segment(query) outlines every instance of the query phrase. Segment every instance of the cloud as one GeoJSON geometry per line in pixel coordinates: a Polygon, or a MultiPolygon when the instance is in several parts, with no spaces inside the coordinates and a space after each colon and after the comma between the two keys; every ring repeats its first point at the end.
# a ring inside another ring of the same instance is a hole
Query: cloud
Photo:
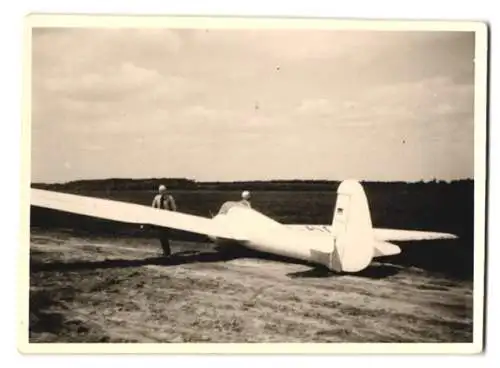
{"type": "Polygon", "coordinates": [[[302,101],[299,106],[297,110],[298,114],[311,115],[326,115],[335,113],[335,107],[333,102],[327,99],[323,98],[318,98],[316,99],[307,99],[302,101]]]}
{"type": "Polygon", "coordinates": [[[79,147],[84,151],[89,151],[100,152],[106,150],[104,149],[106,148],[101,145],[89,144],[82,147],[79,147]]]}
{"type": "Polygon", "coordinates": [[[303,122],[314,121],[337,127],[364,128],[383,125],[414,125],[435,123],[444,120],[462,119],[465,127],[473,123],[473,115],[474,87],[470,85],[458,85],[449,77],[434,77],[415,82],[409,82],[387,85],[382,85],[362,92],[348,100],[343,100],[335,95],[331,100],[323,97],[305,99],[301,101],[296,110],[303,122]]]}
{"type": "Polygon", "coordinates": [[[146,89],[159,80],[161,76],[157,71],[139,67],[129,62],[125,62],[106,74],[93,72],[69,76],[56,77],[58,76],[49,77],[44,80],[44,88],[48,93],[69,94],[85,100],[87,96],[91,99],[106,97],[116,98],[117,95],[128,94],[130,91],[146,89]]]}
{"type": "Polygon", "coordinates": [[[474,89],[473,85],[457,85],[451,78],[438,76],[411,83],[402,83],[378,87],[366,95],[366,103],[375,106],[375,113],[402,118],[406,117],[411,118],[417,116],[424,116],[430,119],[448,115],[469,114],[472,118],[474,110],[474,89]]]}
{"type": "Polygon", "coordinates": [[[43,32],[43,29],[33,29],[33,47],[34,67],[42,69],[44,73],[53,74],[70,74],[78,70],[97,71],[106,71],[111,70],[126,60],[138,65],[153,68],[158,65],[158,56],[176,55],[182,48],[181,38],[175,30],[163,29],[65,29],[55,29],[50,32],[43,32]]]}
{"type": "Polygon", "coordinates": [[[233,111],[222,109],[218,109],[218,110],[201,105],[197,104],[187,106],[182,110],[180,112],[180,117],[186,119],[186,121],[198,123],[201,121],[212,122],[220,122],[224,123],[233,118],[235,118],[235,114],[233,111]]]}
{"type": "MultiPolygon", "coordinates": [[[[440,170],[448,176],[456,152],[473,157],[473,60],[474,42],[469,33],[443,33],[291,31],[167,30],[58,29],[33,32],[33,127],[34,177],[69,178],[73,175],[99,176],[178,175],[197,173],[201,176],[219,175],[226,178],[261,173],[291,176],[302,170],[304,176],[323,175],[334,168],[323,168],[325,161],[332,162],[339,174],[359,172],[375,178],[381,175],[380,161],[392,177],[410,176],[407,162],[430,162],[433,156],[440,155],[440,170]],[[173,163],[162,169],[150,161],[150,157],[161,157],[173,163]],[[238,163],[248,159],[266,164],[241,169],[238,163]],[[211,171],[213,162],[225,162],[216,173],[211,171]],[[71,162],[72,174],[64,170],[64,162],[71,162]],[[399,146],[404,137],[413,150],[399,146]]],[[[471,165],[465,158],[455,172],[471,171],[471,165]]]]}

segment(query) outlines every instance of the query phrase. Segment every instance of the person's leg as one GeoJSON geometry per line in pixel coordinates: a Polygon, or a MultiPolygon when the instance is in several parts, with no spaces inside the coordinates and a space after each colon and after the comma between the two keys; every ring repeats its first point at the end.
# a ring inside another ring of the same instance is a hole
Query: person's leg
{"type": "Polygon", "coordinates": [[[167,230],[160,230],[160,241],[162,248],[164,257],[165,256],[170,256],[171,254],[171,249],[169,239],[169,235],[167,230]]]}

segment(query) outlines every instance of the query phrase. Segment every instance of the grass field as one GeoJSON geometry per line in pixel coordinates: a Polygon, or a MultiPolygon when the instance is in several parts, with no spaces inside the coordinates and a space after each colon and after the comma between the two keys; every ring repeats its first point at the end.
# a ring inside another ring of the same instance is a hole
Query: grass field
{"type": "MultiPolygon", "coordinates": [[[[179,233],[173,243],[174,258],[167,260],[160,258],[160,247],[152,233],[130,226],[33,208],[30,250],[30,338],[32,342],[73,341],[98,342],[171,342],[194,341],[229,342],[318,342],[326,341],[365,342],[413,341],[418,342],[453,342],[472,341],[473,187],[459,183],[444,185],[415,185],[366,188],[372,212],[374,226],[454,232],[461,237],[456,241],[438,241],[401,244],[402,255],[380,259],[360,275],[338,275],[310,265],[255,253],[218,251],[214,245],[179,233]]],[[[330,222],[336,194],[332,191],[254,191],[254,207],[284,223],[326,224],[330,222]]],[[[223,201],[238,198],[239,191],[175,191],[175,195],[180,211],[207,216],[216,212],[223,201]]],[[[85,194],[150,205],[154,193],[145,191],[92,191],[85,194]]]]}

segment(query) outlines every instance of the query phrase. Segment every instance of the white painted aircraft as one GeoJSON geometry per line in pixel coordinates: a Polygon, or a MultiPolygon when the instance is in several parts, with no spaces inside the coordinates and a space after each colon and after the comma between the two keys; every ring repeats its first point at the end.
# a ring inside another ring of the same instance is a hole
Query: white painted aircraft
{"type": "Polygon", "coordinates": [[[325,266],[329,269],[337,272],[352,273],[361,271],[370,265],[373,258],[398,254],[402,251],[400,247],[388,241],[410,241],[444,239],[457,239],[456,235],[445,233],[422,231],[373,228],[368,202],[363,188],[359,182],[354,180],[345,180],[337,188],[337,198],[331,225],[322,225],[282,224],[250,207],[242,205],[238,202],[225,202],[216,216],[209,218],[176,212],[161,210],[142,205],[36,189],[31,189],[31,205],[56,210],[121,222],[170,228],[204,235],[217,244],[225,244],[238,245],[259,251],[307,261],[325,266]]]}

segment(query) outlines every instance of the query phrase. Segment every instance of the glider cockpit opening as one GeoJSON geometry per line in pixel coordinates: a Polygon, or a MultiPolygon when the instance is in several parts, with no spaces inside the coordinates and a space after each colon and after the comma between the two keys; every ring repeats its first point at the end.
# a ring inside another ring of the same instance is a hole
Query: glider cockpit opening
{"type": "Polygon", "coordinates": [[[223,203],[219,210],[217,214],[220,215],[224,215],[228,214],[229,210],[236,207],[249,208],[248,204],[242,201],[225,201],[227,202],[223,203]]]}

